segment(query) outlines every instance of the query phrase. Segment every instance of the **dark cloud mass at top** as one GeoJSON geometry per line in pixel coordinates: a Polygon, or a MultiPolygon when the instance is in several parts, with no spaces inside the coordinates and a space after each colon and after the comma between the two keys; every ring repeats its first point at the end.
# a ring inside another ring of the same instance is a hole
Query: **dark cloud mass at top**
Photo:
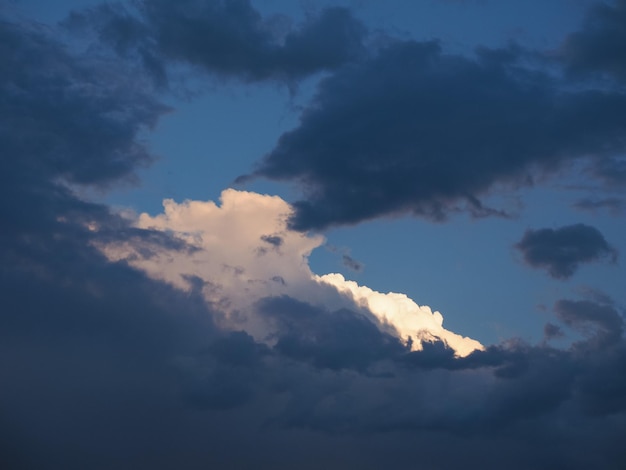
{"type": "Polygon", "coordinates": [[[273,79],[292,81],[323,70],[333,69],[364,54],[365,28],[344,8],[328,8],[309,18],[296,28],[291,27],[289,17],[265,18],[246,0],[225,1],[221,0],[202,1],[192,0],[173,1],[163,0],[142,0],[132,4],[136,7],[130,10],[125,3],[107,3],[87,11],[74,11],[65,23],[70,29],[95,30],[102,41],[124,56],[137,56],[158,81],[163,82],[167,76],[167,65],[170,61],[197,66],[214,74],[251,81],[273,79]]]}
{"type": "MultiPolygon", "coordinates": [[[[413,351],[363,317],[362,308],[331,310],[283,296],[262,299],[254,308],[276,325],[275,337],[265,345],[243,331],[224,331],[218,324],[224,313],[199,295],[200,279],[188,293],[149,278],[123,262],[112,263],[93,247],[98,242],[140,240],[146,258],[162,247],[182,251],[192,249],[162,232],[134,228],[107,207],[80,199],[77,187],[106,187],[125,182],[153,158],[141,137],[168,110],[157,99],[150,79],[162,60],[186,60],[249,80],[272,76],[296,77],[345,62],[353,47],[335,47],[356,26],[346,10],[331,10],[285,36],[283,45],[267,52],[268,36],[248,2],[138,2],[141,17],[124,16],[122,6],[111,4],[84,13],[105,41],[123,53],[139,54],[153,69],[136,68],[132,61],[72,52],[50,29],[13,18],[0,18],[0,368],[0,467],[15,470],[270,468],[329,469],[431,468],[444,470],[466,466],[513,469],[621,469],[626,458],[626,349],[621,308],[606,302],[562,300],[554,307],[558,328],[578,330],[584,337],[562,350],[511,340],[456,360],[443,343],[426,344],[424,351],[413,351]],[[229,44],[232,56],[203,56],[219,44],[229,44]]],[[[473,197],[498,179],[518,180],[530,163],[548,167],[571,153],[597,152],[597,141],[604,141],[603,155],[618,147],[623,96],[608,92],[556,93],[546,76],[525,73],[501,58],[468,59],[443,55],[435,44],[399,43],[369,61],[347,66],[323,83],[314,106],[303,114],[302,127],[283,137],[258,174],[302,179],[312,187],[311,207],[302,205],[296,224],[319,227],[408,210],[437,218],[463,197],[476,212],[488,211],[473,197]],[[461,146],[446,136],[461,122],[472,125],[455,136],[474,150],[451,157],[461,146]],[[565,135],[585,125],[589,134],[566,144],[565,135]],[[484,140],[489,124],[507,137],[484,140]],[[592,121],[582,112],[603,109],[592,121]],[[290,161],[281,152],[298,150],[290,161]],[[503,110],[517,106],[517,117],[503,110]],[[414,149],[414,134],[424,143],[414,149]],[[443,118],[458,113],[447,126],[443,118]],[[496,158],[505,147],[508,158],[496,158]],[[324,213],[316,203],[330,204],[324,213]]],[[[269,233],[259,243],[280,249],[284,239],[269,233]]]]}
{"type": "Polygon", "coordinates": [[[596,228],[582,224],[578,224],[554,229],[527,230],[521,241],[514,246],[520,251],[525,262],[531,267],[547,269],[550,276],[559,279],[566,279],[572,276],[581,264],[608,258],[614,262],[617,258],[617,252],[608,243],[603,236],[596,228]]]}
{"type": "MultiPolygon", "coordinates": [[[[302,186],[305,198],[296,203],[297,211],[292,220],[293,227],[301,230],[353,223],[378,217],[405,213],[442,221],[452,212],[467,210],[475,216],[502,215],[506,213],[485,207],[479,199],[497,185],[511,188],[531,184],[535,178],[572,164],[579,158],[590,159],[590,174],[607,186],[624,188],[623,155],[626,150],[626,96],[619,87],[606,86],[595,89],[583,79],[565,79],[530,64],[533,53],[517,46],[499,50],[478,49],[474,58],[447,54],[437,42],[396,41],[364,60],[346,65],[322,81],[312,102],[302,113],[299,126],[281,136],[274,149],[266,155],[252,175],[297,182],[302,186]]],[[[589,43],[590,59],[606,56],[613,70],[626,56],[617,49],[623,45],[623,1],[614,7],[596,7],[584,29],[569,38],[563,47],[568,51],[576,41],[589,43]],[[604,49],[587,36],[603,38],[609,45],[604,49]]],[[[578,69],[593,71],[596,64],[581,60],[578,69]]],[[[576,62],[573,56],[565,61],[567,68],[576,62]]]]}

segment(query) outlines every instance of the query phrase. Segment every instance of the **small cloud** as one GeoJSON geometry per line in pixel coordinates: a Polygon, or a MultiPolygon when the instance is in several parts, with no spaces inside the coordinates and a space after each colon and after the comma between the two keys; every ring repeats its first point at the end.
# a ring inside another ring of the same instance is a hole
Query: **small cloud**
{"type": "Polygon", "coordinates": [[[342,257],[342,264],[353,271],[359,272],[363,270],[364,267],[363,264],[358,261],[354,259],[350,256],[346,254],[345,253],[342,257]]]}
{"type": "Polygon", "coordinates": [[[561,328],[557,325],[551,323],[547,323],[544,327],[544,339],[549,340],[562,337],[564,336],[564,334],[561,328]]]}
{"type": "Polygon", "coordinates": [[[582,224],[577,224],[554,229],[527,230],[521,241],[514,246],[521,253],[525,263],[533,268],[547,269],[549,275],[556,279],[567,279],[573,275],[581,264],[599,260],[608,257],[614,262],[617,258],[617,251],[609,245],[602,234],[594,227],[582,224]]]}
{"type": "Polygon", "coordinates": [[[262,235],[260,238],[262,241],[274,246],[275,247],[280,247],[283,243],[283,238],[279,236],[275,235],[262,235]]]}

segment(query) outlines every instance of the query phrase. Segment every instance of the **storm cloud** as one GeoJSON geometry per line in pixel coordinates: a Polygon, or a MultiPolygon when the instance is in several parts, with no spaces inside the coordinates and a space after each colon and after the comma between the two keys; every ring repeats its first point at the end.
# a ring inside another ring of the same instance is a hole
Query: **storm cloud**
{"type": "Polygon", "coordinates": [[[530,266],[536,268],[546,269],[551,277],[558,279],[566,279],[572,276],[581,264],[597,261],[607,258],[615,263],[618,254],[608,243],[600,232],[594,227],[582,224],[578,224],[554,229],[527,230],[521,241],[514,246],[522,255],[524,262],[530,266]]]}

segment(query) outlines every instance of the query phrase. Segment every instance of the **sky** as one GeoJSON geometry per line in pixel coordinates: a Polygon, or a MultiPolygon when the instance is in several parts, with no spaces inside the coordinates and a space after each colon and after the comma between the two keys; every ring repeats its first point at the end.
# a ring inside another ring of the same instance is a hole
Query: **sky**
{"type": "Polygon", "coordinates": [[[0,0],[0,192],[0,353],[0,460],[16,469],[383,468],[452,469],[468,463],[481,468],[541,469],[624,468],[626,425],[626,270],[626,2],[622,0],[433,0],[376,2],[369,0],[185,0],[83,1],[0,0]]]}

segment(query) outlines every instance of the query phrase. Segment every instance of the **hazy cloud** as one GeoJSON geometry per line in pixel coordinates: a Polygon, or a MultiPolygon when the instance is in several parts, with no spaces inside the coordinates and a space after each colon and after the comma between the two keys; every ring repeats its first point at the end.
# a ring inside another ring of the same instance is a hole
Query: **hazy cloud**
{"type": "Polygon", "coordinates": [[[618,215],[626,211],[626,200],[618,198],[610,198],[596,199],[587,198],[579,200],[573,204],[573,207],[585,211],[596,212],[602,209],[607,209],[612,215],[618,215]]]}
{"type": "Polygon", "coordinates": [[[560,327],[559,326],[552,323],[547,323],[544,328],[544,336],[546,340],[550,340],[556,338],[562,337],[563,333],[560,327]]]}
{"type": "Polygon", "coordinates": [[[568,300],[560,300],[554,305],[554,310],[558,319],[568,326],[578,331],[588,337],[593,336],[596,342],[609,343],[614,343],[620,340],[622,336],[624,319],[614,306],[587,300],[574,301],[568,300]]]}

